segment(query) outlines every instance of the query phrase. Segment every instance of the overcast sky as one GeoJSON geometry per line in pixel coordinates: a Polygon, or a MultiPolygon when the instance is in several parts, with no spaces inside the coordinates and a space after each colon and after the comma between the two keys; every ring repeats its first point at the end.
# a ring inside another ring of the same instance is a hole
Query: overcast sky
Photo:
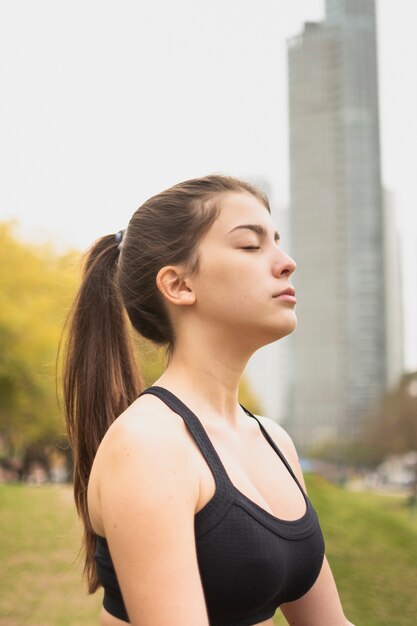
{"type": "MultiPolygon", "coordinates": [[[[52,239],[59,247],[73,245],[84,249],[97,237],[124,228],[134,210],[149,196],[183,179],[215,172],[268,180],[276,207],[288,206],[288,149],[286,39],[302,30],[303,21],[324,19],[324,0],[163,0],[142,1],[74,0],[65,3],[58,0],[19,0],[0,2],[0,219],[18,218],[25,238],[52,239]]],[[[417,3],[413,0],[377,0],[380,73],[380,102],[383,182],[394,194],[398,223],[404,238],[406,317],[406,364],[417,367],[417,334],[414,321],[417,317],[417,193],[416,189],[417,101],[417,3]]]]}

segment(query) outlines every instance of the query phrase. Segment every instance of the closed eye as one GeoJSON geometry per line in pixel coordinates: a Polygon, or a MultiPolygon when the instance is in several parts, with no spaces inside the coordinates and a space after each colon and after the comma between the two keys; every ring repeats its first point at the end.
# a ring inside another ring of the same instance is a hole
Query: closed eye
{"type": "Polygon", "coordinates": [[[243,247],[240,249],[251,250],[256,250],[262,248],[259,246],[245,246],[247,247],[243,247]]]}

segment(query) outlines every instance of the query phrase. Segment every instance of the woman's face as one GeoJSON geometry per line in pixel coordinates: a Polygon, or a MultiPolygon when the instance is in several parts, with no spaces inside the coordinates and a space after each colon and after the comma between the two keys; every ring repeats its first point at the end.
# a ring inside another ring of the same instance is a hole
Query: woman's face
{"type": "Polygon", "coordinates": [[[222,206],[219,216],[201,241],[199,246],[200,260],[198,273],[191,279],[196,297],[195,309],[209,327],[237,335],[240,341],[246,338],[259,348],[292,332],[296,326],[295,304],[275,296],[291,285],[290,278],[296,267],[295,261],[284,252],[280,245],[279,238],[270,214],[260,200],[248,193],[226,193],[222,199],[222,206]]]}

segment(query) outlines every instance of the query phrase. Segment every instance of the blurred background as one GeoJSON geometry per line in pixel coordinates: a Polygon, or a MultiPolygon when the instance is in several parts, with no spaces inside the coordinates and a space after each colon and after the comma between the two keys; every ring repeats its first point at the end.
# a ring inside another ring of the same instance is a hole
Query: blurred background
{"type": "MultiPolygon", "coordinates": [[[[57,400],[55,368],[60,334],[79,281],[83,253],[97,237],[125,228],[133,212],[146,198],[181,180],[214,172],[234,175],[252,181],[268,193],[283,248],[298,262],[292,281],[297,293],[297,330],[291,335],[258,351],[249,362],[241,387],[240,402],[284,425],[295,441],[325,533],[327,550],[348,618],[358,625],[416,624],[417,542],[417,189],[415,183],[417,84],[416,4],[411,0],[189,0],[141,2],[89,1],[58,2],[21,0],[0,5],[0,317],[0,553],[3,563],[0,585],[0,619],[6,626],[96,624],[101,595],[86,597],[76,556],[81,538],[71,492],[71,457],[57,400]]],[[[164,353],[138,338],[137,351],[147,384],[152,384],[164,366],[164,353]]],[[[276,624],[285,623],[277,611],[276,624]]]]}

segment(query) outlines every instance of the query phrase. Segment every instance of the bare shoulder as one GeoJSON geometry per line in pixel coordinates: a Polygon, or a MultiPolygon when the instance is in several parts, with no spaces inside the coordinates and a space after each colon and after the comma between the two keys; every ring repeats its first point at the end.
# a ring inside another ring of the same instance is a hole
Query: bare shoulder
{"type": "Polygon", "coordinates": [[[105,530],[105,501],[111,497],[120,500],[120,505],[124,507],[123,498],[131,500],[136,485],[144,495],[145,484],[153,492],[159,482],[159,494],[163,505],[162,484],[165,489],[181,492],[187,500],[190,507],[196,508],[199,496],[199,479],[195,471],[191,448],[184,431],[186,427],[181,417],[169,411],[166,406],[143,397],[143,402],[136,401],[113,422],[103,439],[97,452],[91,472],[88,490],[88,503],[91,520],[98,534],[103,534],[105,530]]]}
{"type": "Polygon", "coordinates": [[[190,498],[195,493],[197,498],[199,485],[191,466],[190,448],[184,433],[185,426],[181,417],[173,413],[164,405],[156,403],[152,399],[144,398],[143,402],[134,403],[115,420],[103,439],[96,461],[100,466],[100,490],[102,495],[114,486],[118,494],[126,487],[129,494],[132,484],[140,484],[142,494],[146,484],[153,492],[157,484],[165,489],[181,489],[186,497],[190,498]]]}
{"type": "Polygon", "coordinates": [[[134,447],[141,441],[144,448],[144,442],[160,449],[168,447],[174,455],[178,453],[180,457],[186,448],[187,449],[185,433],[187,429],[181,417],[172,411],[164,404],[154,397],[145,396],[137,400],[116,419],[107,432],[102,443],[104,449],[108,448],[117,454],[120,444],[129,448],[134,447]]]}

